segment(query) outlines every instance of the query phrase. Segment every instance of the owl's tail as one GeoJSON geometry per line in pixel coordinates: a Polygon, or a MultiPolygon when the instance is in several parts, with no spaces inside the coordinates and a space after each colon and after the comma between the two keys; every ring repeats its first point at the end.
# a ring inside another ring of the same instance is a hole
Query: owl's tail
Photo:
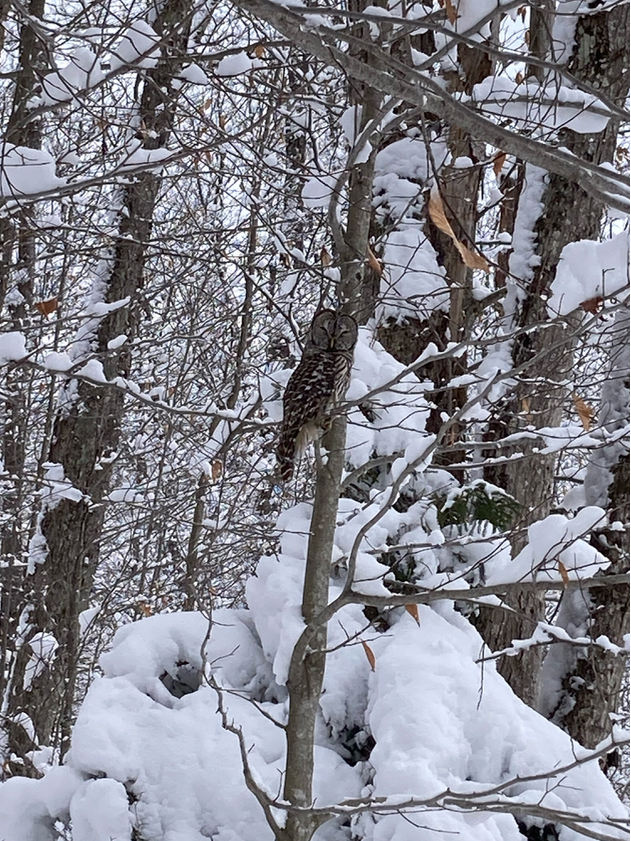
{"type": "Polygon", "coordinates": [[[295,432],[291,430],[282,433],[276,449],[277,466],[277,470],[280,480],[285,483],[291,480],[294,468],[295,442],[295,432]]]}

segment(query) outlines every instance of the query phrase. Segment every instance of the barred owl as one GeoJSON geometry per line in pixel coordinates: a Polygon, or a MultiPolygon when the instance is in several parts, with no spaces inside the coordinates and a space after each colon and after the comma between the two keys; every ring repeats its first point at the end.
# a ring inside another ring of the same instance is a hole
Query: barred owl
{"type": "Polygon", "coordinates": [[[276,452],[279,471],[282,481],[287,481],[292,477],[295,460],[300,457],[310,443],[321,436],[327,425],[327,415],[343,398],[349,385],[354,349],[357,339],[357,325],[354,319],[347,315],[341,315],[332,310],[323,310],[316,315],[311,325],[301,360],[288,381],[283,400],[283,420],[276,452]]]}

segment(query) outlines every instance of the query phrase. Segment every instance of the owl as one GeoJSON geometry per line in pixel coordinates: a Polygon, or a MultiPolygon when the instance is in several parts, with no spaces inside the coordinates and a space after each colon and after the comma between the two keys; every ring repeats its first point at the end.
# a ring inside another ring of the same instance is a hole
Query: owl
{"type": "Polygon", "coordinates": [[[287,482],[292,476],[295,462],[303,453],[311,442],[318,439],[328,427],[327,415],[341,402],[348,388],[358,330],[356,321],[348,315],[342,315],[332,310],[322,310],[314,317],[300,362],[292,374],[287,384],[283,400],[283,418],[278,445],[276,450],[278,470],[282,481],[287,482]]]}

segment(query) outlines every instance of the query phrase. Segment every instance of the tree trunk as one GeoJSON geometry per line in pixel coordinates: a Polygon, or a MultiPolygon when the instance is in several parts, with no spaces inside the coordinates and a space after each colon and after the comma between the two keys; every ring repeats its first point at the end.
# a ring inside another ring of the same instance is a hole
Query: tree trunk
{"type": "MultiPolygon", "coordinates": [[[[331,563],[337,519],[342,473],[345,458],[346,420],[338,415],[323,441],[328,453],[325,463],[318,465],[315,497],[306,564],[302,610],[305,623],[312,626],[312,633],[304,656],[294,649],[288,680],[289,698],[289,714],[286,731],[287,753],[284,798],[293,805],[305,808],[313,806],[314,738],[326,663],[327,624],[313,625],[328,603],[331,563]]],[[[342,310],[364,324],[374,309],[374,277],[367,263],[368,240],[372,210],[372,189],[375,151],[366,162],[353,167],[349,181],[349,209],[343,241],[338,243],[341,265],[341,276],[338,298],[343,304],[342,310]]],[[[309,841],[322,820],[306,812],[289,812],[282,837],[288,841],[309,841]]],[[[380,100],[373,90],[365,89],[362,95],[363,104],[358,135],[378,113],[380,100]]]]}
{"type": "MultiPolygon", "coordinates": [[[[30,655],[29,645],[23,645],[8,713],[10,719],[23,708],[30,711],[38,743],[59,746],[62,757],[69,745],[80,653],[79,614],[87,608],[94,574],[97,568],[106,501],[114,468],[109,456],[117,451],[124,414],[124,394],[120,389],[70,381],[55,421],[49,461],[63,468],[63,474],[81,494],[81,499],[62,499],[53,505],[44,503],[40,519],[39,561],[33,580],[34,593],[30,637],[43,631],[53,636],[58,645],[53,663],[34,680],[30,688],[24,690],[21,678],[30,655]]],[[[118,238],[95,289],[108,304],[130,298],[129,304],[115,309],[100,319],[91,337],[91,349],[102,361],[106,378],[128,377],[131,369],[131,342],[138,332],[138,297],[142,289],[147,246],[151,238],[153,213],[160,185],[159,175],[144,172],[121,191],[118,238]],[[124,333],[129,339],[118,352],[108,351],[108,342],[124,333]]],[[[190,0],[168,0],[152,25],[162,40],[163,55],[156,68],[147,72],[138,112],[145,149],[156,149],[166,145],[170,135],[178,96],[172,84],[186,52],[191,14],[190,0]]]]}
{"type": "MultiPolygon", "coordinates": [[[[4,469],[1,493],[0,582],[0,652],[4,666],[0,671],[0,708],[4,718],[9,708],[9,699],[15,688],[20,644],[18,626],[27,620],[24,554],[27,549],[29,528],[26,465],[27,434],[30,422],[29,394],[33,373],[19,365],[10,365],[5,373],[2,427],[2,461],[4,469]]],[[[26,333],[31,322],[34,298],[35,248],[34,226],[29,222],[33,211],[26,209],[0,219],[0,307],[5,308],[12,330],[26,333]]],[[[20,31],[19,56],[11,114],[8,121],[5,142],[36,149],[41,147],[41,126],[39,120],[29,120],[28,102],[34,94],[39,73],[46,64],[45,46],[34,25],[44,17],[45,0],[31,0],[20,31]]],[[[22,727],[12,723],[9,716],[0,722],[0,726],[7,731],[6,757],[22,757],[29,745],[22,727]]],[[[16,762],[8,758],[8,764],[0,763],[12,771],[31,773],[32,767],[21,759],[16,762]]],[[[2,10],[1,17],[5,16],[8,8],[2,10]]]]}
{"type": "MultiPolygon", "coordinates": [[[[571,241],[599,238],[604,208],[577,185],[551,174],[541,200],[541,212],[534,230],[536,241],[535,253],[541,261],[524,287],[524,294],[516,290],[517,304],[513,322],[514,327],[529,328],[548,321],[544,298],[554,278],[562,249],[571,241]]],[[[514,341],[513,360],[516,365],[525,364],[546,347],[558,346],[559,350],[546,356],[546,368],[528,371],[492,424],[493,436],[500,437],[517,432],[525,423],[543,427],[557,427],[562,419],[565,382],[572,371],[574,348],[565,324],[539,330],[530,330],[514,341]]],[[[568,68],[577,78],[590,84],[619,105],[623,104],[628,84],[628,8],[621,6],[610,11],[580,18],[576,30],[576,45],[568,68]]],[[[526,544],[525,527],[549,514],[555,502],[554,491],[555,456],[538,454],[535,461],[528,458],[524,460],[485,470],[486,478],[512,495],[523,505],[522,532],[512,541],[514,554],[526,544]]],[[[544,597],[534,594],[506,602],[517,611],[514,615],[481,608],[478,626],[490,649],[496,650],[509,646],[512,640],[530,636],[537,622],[544,618],[544,597]]],[[[531,706],[537,706],[543,651],[535,647],[515,657],[504,657],[499,664],[499,670],[519,697],[531,706]]],[[[610,123],[605,131],[595,135],[577,134],[569,130],[562,131],[562,144],[579,157],[599,164],[613,159],[618,125],[610,123]]],[[[527,167],[523,190],[532,189],[537,176],[532,167],[527,167]]],[[[538,16],[534,22],[539,38],[544,28],[538,16]]]]}
{"type": "MultiPolygon", "coordinates": [[[[612,723],[610,715],[620,709],[622,683],[627,670],[626,658],[591,647],[577,650],[574,646],[552,646],[543,664],[543,690],[539,709],[586,747],[593,748],[611,733],[612,723]]],[[[607,509],[609,524],[597,530],[593,536],[594,546],[610,560],[611,564],[602,577],[629,572],[629,524],[629,454],[625,441],[617,441],[594,452],[589,461],[585,478],[586,503],[607,509]]],[[[629,624],[629,587],[619,586],[563,595],[557,624],[576,636],[587,636],[595,640],[602,636],[621,646],[629,624]]],[[[628,419],[629,386],[629,357],[628,312],[622,309],[606,332],[610,346],[610,362],[606,369],[598,424],[606,437],[625,430],[628,419]]]]}

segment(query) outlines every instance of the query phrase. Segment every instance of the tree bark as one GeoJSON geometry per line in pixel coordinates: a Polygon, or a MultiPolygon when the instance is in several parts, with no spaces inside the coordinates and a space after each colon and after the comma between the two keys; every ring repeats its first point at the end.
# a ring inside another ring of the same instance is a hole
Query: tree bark
{"type": "MultiPolygon", "coordinates": [[[[63,756],[69,745],[80,654],[79,614],[87,608],[94,574],[97,568],[106,501],[114,469],[109,456],[117,451],[124,414],[124,394],[116,388],[93,386],[86,382],[70,383],[65,404],[58,409],[48,461],[62,466],[65,478],[83,495],[79,501],[63,499],[53,507],[43,507],[40,525],[46,556],[33,575],[33,605],[30,636],[45,630],[59,643],[53,663],[25,690],[21,679],[30,655],[29,645],[23,645],[8,710],[9,720],[20,710],[29,710],[39,744],[57,745],[63,756]]],[[[137,176],[121,193],[118,235],[109,263],[108,274],[96,281],[107,304],[130,298],[129,304],[115,309],[102,318],[92,337],[92,350],[102,362],[106,378],[128,377],[131,369],[131,342],[139,331],[138,298],[144,284],[144,270],[152,229],[152,219],[160,185],[160,176],[149,172],[137,176]],[[125,345],[112,355],[107,343],[122,334],[129,336],[125,345]]],[[[167,0],[152,25],[162,40],[163,55],[155,68],[147,72],[138,111],[141,138],[145,149],[157,149],[168,144],[178,95],[172,83],[186,53],[191,15],[191,0],[167,0]]]]}
{"type": "MultiPolygon", "coordinates": [[[[337,416],[323,441],[328,453],[326,462],[318,465],[315,496],[306,563],[302,608],[303,617],[311,632],[308,648],[304,655],[294,649],[288,680],[289,698],[289,715],[286,729],[287,753],[284,797],[290,804],[306,808],[313,806],[314,738],[326,663],[327,623],[318,624],[318,618],[328,603],[331,564],[345,454],[346,418],[337,416]]],[[[342,311],[354,316],[360,323],[364,323],[374,311],[374,278],[367,263],[368,243],[372,210],[372,189],[375,151],[366,162],[353,167],[349,181],[349,209],[343,241],[339,242],[341,273],[338,298],[342,304],[342,311]]],[[[282,837],[288,841],[309,841],[323,819],[305,812],[289,812],[282,837]]],[[[358,135],[378,113],[381,98],[369,88],[362,91],[363,104],[358,135]]]]}
{"type": "MultiPolygon", "coordinates": [[[[554,279],[562,250],[571,241],[599,238],[604,207],[577,184],[551,173],[542,200],[542,209],[535,228],[536,254],[540,260],[517,308],[514,319],[514,327],[529,328],[547,322],[545,297],[554,279]]],[[[572,370],[574,347],[565,324],[523,333],[513,344],[513,362],[518,365],[526,363],[544,348],[561,345],[561,350],[547,355],[545,370],[528,371],[492,424],[493,436],[499,437],[516,432],[527,422],[540,427],[556,427],[562,419],[566,380],[572,370]]],[[[620,5],[611,11],[579,18],[576,31],[576,44],[568,69],[579,79],[602,91],[615,103],[622,104],[628,87],[627,56],[629,9],[620,5]]],[[[554,491],[555,456],[538,454],[535,459],[485,470],[485,478],[504,489],[523,505],[522,532],[512,540],[513,552],[518,553],[527,542],[525,527],[548,515],[555,502],[554,491]]],[[[544,618],[545,597],[532,594],[507,603],[517,611],[514,615],[503,611],[501,619],[492,609],[481,608],[478,627],[490,648],[496,650],[509,646],[512,640],[530,636],[537,622],[544,618]]],[[[531,706],[537,706],[543,655],[542,648],[533,648],[515,657],[505,657],[500,661],[499,670],[519,697],[531,706]]],[[[605,131],[595,135],[577,134],[569,130],[562,131],[562,143],[577,156],[598,164],[613,160],[618,125],[610,123],[605,131]]],[[[535,22],[539,38],[544,29],[538,17],[535,22]]]]}
{"type": "MultiPolygon", "coordinates": [[[[626,658],[591,647],[577,650],[574,646],[554,646],[548,653],[543,665],[543,690],[539,709],[586,747],[593,748],[611,733],[612,723],[610,715],[620,709],[622,683],[627,670],[626,658]]],[[[600,506],[608,512],[608,524],[595,532],[592,539],[595,547],[610,560],[611,565],[603,574],[604,578],[629,571],[629,453],[624,439],[606,445],[592,455],[585,475],[585,495],[587,504],[600,506]]],[[[603,636],[621,646],[629,624],[629,588],[625,585],[563,595],[557,623],[571,634],[588,636],[594,640],[603,636]]],[[[603,383],[599,425],[605,436],[614,436],[624,430],[628,421],[629,385],[629,357],[628,312],[622,309],[606,332],[609,343],[610,358],[603,383]]]]}
{"type": "MultiPolygon", "coordinates": [[[[25,474],[30,410],[29,394],[33,373],[16,363],[7,368],[4,383],[2,429],[2,461],[4,468],[1,493],[0,574],[0,652],[4,666],[0,671],[0,707],[3,717],[0,726],[7,731],[6,757],[22,757],[28,744],[25,731],[8,717],[9,699],[15,688],[20,647],[18,626],[28,619],[24,556],[27,549],[29,529],[27,479],[25,474]]],[[[0,219],[0,308],[5,308],[12,330],[26,333],[31,322],[34,298],[35,236],[31,220],[32,210],[26,209],[0,219]]],[[[28,103],[35,91],[39,73],[46,64],[45,45],[36,30],[37,24],[44,16],[45,0],[31,0],[23,15],[19,44],[19,64],[16,75],[12,106],[5,137],[6,143],[33,148],[41,148],[41,125],[39,120],[28,120],[28,103]]],[[[21,759],[16,762],[9,758],[7,766],[11,772],[33,772],[30,764],[21,759]]],[[[8,7],[0,13],[3,19],[8,7]]]]}

